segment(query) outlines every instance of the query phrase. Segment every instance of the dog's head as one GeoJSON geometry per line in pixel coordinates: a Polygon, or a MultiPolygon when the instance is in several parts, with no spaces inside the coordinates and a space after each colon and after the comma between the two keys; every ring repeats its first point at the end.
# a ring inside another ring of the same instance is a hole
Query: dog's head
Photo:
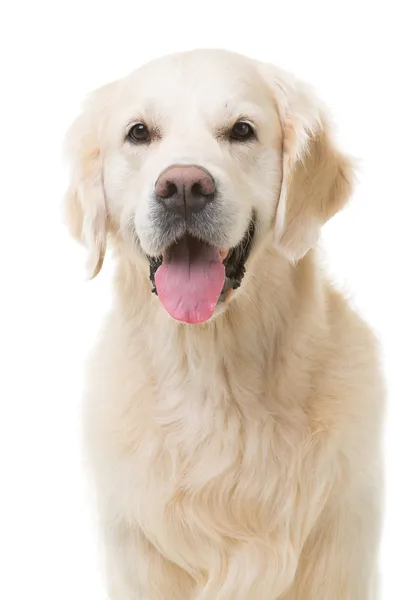
{"type": "Polygon", "coordinates": [[[213,314],[217,304],[222,309],[242,281],[248,258],[258,244],[272,244],[291,261],[300,260],[316,242],[322,225],[345,205],[351,191],[352,163],[337,150],[332,139],[326,111],[308,86],[276,68],[225,51],[195,51],[163,58],[148,64],[128,77],[99,89],[91,95],[67,136],[67,153],[71,166],[71,183],[66,197],[67,219],[73,234],[85,243],[89,252],[89,271],[93,278],[101,269],[108,235],[122,241],[123,249],[140,266],[149,269],[149,281],[166,310],[178,320],[193,323],[207,321],[213,314]]]}

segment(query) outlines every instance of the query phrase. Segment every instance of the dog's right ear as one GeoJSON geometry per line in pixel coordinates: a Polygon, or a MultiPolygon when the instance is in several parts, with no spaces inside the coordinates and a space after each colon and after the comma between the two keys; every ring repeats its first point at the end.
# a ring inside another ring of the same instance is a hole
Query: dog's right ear
{"type": "Polygon", "coordinates": [[[66,158],[70,167],[70,180],[64,202],[65,217],[70,233],[85,245],[88,251],[88,262],[87,266],[89,279],[94,278],[101,269],[105,254],[107,238],[107,207],[103,184],[103,158],[102,135],[105,125],[107,107],[117,84],[111,83],[93,92],[84,103],[81,113],[69,128],[66,136],[64,149],[66,158]]]}

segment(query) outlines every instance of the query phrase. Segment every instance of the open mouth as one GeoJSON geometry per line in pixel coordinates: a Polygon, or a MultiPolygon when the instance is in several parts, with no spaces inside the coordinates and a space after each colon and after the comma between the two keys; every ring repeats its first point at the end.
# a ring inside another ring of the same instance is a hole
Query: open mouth
{"type": "Polygon", "coordinates": [[[255,231],[254,217],[250,222],[245,234],[240,243],[230,250],[215,247],[187,233],[167,248],[160,257],[149,257],[150,269],[150,279],[153,285],[153,292],[157,294],[166,311],[178,321],[195,324],[204,322],[211,318],[218,303],[224,301],[229,290],[239,288],[245,273],[245,264],[250,253],[255,231]]]}

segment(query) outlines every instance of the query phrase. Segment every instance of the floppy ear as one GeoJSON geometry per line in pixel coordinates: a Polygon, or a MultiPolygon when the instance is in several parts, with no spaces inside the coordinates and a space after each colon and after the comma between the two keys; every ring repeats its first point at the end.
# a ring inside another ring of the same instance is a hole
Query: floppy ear
{"type": "Polygon", "coordinates": [[[303,257],[318,240],[322,225],[344,207],[352,191],[354,176],[354,168],[353,161],[339,151],[332,136],[328,113],[325,107],[319,102],[312,89],[302,82],[281,71],[271,69],[276,102],[282,126],[283,139],[282,150],[282,183],[275,221],[274,237],[276,245],[289,260],[296,261],[303,257]]]}
{"type": "Polygon", "coordinates": [[[70,233],[76,238],[85,244],[88,250],[88,261],[87,266],[89,279],[93,278],[99,273],[105,256],[107,237],[107,208],[103,185],[103,153],[101,141],[101,136],[105,123],[105,111],[115,84],[109,84],[92,93],[85,102],[81,113],[68,130],[65,141],[65,154],[70,166],[70,183],[64,200],[65,216],[70,233]]]}

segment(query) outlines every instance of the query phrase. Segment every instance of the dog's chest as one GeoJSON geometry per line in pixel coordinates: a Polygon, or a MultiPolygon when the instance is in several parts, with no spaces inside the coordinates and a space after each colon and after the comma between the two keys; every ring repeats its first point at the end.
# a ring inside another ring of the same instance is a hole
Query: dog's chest
{"type": "Polygon", "coordinates": [[[220,372],[213,372],[207,377],[181,378],[167,385],[139,386],[133,395],[110,413],[105,424],[109,431],[108,438],[114,441],[108,448],[109,504],[118,520],[136,524],[153,543],[175,562],[198,569],[207,568],[214,553],[239,541],[262,538],[286,525],[288,506],[295,499],[296,473],[300,459],[298,451],[302,428],[290,429],[289,424],[270,416],[260,381],[256,381],[240,390],[220,372]]]}

